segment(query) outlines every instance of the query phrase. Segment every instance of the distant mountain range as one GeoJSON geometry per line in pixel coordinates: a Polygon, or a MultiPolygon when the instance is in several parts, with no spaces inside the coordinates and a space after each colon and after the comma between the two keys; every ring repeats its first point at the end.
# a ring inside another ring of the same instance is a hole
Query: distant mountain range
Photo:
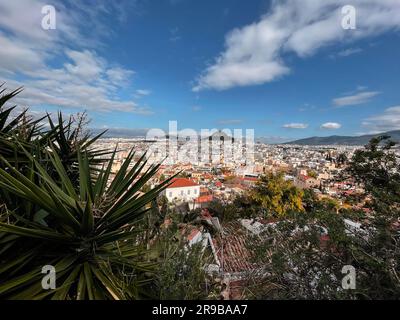
{"type": "MultiPolygon", "coordinates": [[[[150,129],[145,129],[123,128],[90,128],[89,130],[91,134],[96,135],[101,133],[105,131],[101,138],[118,138],[127,139],[146,138],[147,134],[150,129]]],[[[214,139],[219,139],[223,138],[226,142],[233,138],[222,131],[218,131],[209,136],[205,137],[201,137],[202,140],[208,139],[211,137],[214,139]]],[[[176,138],[176,135],[169,135],[167,130],[165,133],[165,138],[176,138]]],[[[178,140],[186,140],[187,136],[181,136],[178,140]]],[[[163,138],[162,136],[158,138],[163,138]]]]}
{"type": "Polygon", "coordinates": [[[337,135],[325,137],[312,137],[293,141],[284,143],[284,144],[303,145],[348,145],[353,146],[364,145],[368,143],[371,139],[371,138],[379,136],[386,135],[390,136],[392,140],[396,142],[400,142],[400,129],[395,131],[391,131],[383,133],[369,135],[355,136],[337,136],[337,135]]]}
{"type": "MultiPolygon", "coordinates": [[[[382,135],[386,135],[391,136],[391,139],[399,143],[400,143],[400,130],[396,130],[378,134],[357,136],[337,136],[337,135],[325,137],[313,137],[287,142],[280,137],[267,138],[263,137],[256,138],[256,142],[271,144],[282,144],[305,145],[347,145],[354,146],[367,144],[371,138],[382,135]]],[[[102,138],[145,138],[148,129],[135,129],[113,128],[109,128],[102,138]]],[[[215,132],[212,136],[224,137],[224,140],[227,141],[232,138],[222,132],[215,132]]],[[[105,130],[103,129],[93,128],[90,130],[93,134],[97,134],[105,130]]],[[[207,138],[201,138],[204,139],[209,139],[207,138]]]]}
{"type": "Polygon", "coordinates": [[[106,130],[107,131],[103,134],[102,138],[122,138],[126,139],[135,138],[143,138],[146,136],[147,132],[150,129],[138,129],[118,128],[90,128],[90,132],[94,135],[100,134],[106,130]]]}

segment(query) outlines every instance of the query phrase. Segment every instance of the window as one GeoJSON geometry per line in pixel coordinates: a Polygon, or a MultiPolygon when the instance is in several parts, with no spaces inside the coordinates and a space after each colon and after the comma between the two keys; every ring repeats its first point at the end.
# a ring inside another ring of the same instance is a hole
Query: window
{"type": "Polygon", "coordinates": [[[195,189],[194,192],[194,194],[197,194],[197,189],[195,189]]]}
{"type": "Polygon", "coordinates": [[[189,196],[191,192],[190,191],[189,189],[187,193],[189,196]]]}
{"type": "Polygon", "coordinates": [[[181,197],[182,195],[183,197],[184,193],[183,189],[180,193],[181,197]]]}
{"type": "Polygon", "coordinates": [[[172,198],[172,192],[169,192],[169,197],[172,198]]]}

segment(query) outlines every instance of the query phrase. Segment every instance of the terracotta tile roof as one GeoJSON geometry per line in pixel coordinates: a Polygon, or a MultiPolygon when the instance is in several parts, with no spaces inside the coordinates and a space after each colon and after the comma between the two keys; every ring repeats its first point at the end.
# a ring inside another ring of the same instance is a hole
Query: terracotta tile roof
{"type": "Polygon", "coordinates": [[[201,234],[201,229],[198,228],[192,225],[182,223],[178,225],[180,232],[180,234],[184,237],[189,241],[193,240],[200,232],[201,234]]]}
{"type": "Polygon", "coordinates": [[[171,184],[171,185],[168,186],[168,188],[179,188],[186,187],[197,186],[199,185],[189,179],[183,178],[175,178],[171,184]]]}
{"type": "Polygon", "coordinates": [[[246,245],[246,243],[249,238],[249,233],[243,228],[239,222],[234,221],[227,224],[223,227],[223,236],[218,236],[213,241],[217,252],[218,258],[222,265],[224,272],[232,273],[250,271],[257,268],[256,264],[251,262],[251,253],[246,245]]]}
{"type": "Polygon", "coordinates": [[[243,181],[257,182],[259,179],[255,177],[245,177],[240,179],[243,181]]]}
{"type": "Polygon", "coordinates": [[[190,241],[194,239],[200,232],[198,229],[193,229],[187,237],[188,240],[190,241]]]}
{"type": "Polygon", "coordinates": [[[213,196],[211,195],[204,195],[199,197],[194,201],[197,203],[205,203],[213,201],[213,196]]]}
{"type": "Polygon", "coordinates": [[[200,189],[200,193],[203,195],[208,195],[210,192],[208,188],[202,187],[200,189]]]}

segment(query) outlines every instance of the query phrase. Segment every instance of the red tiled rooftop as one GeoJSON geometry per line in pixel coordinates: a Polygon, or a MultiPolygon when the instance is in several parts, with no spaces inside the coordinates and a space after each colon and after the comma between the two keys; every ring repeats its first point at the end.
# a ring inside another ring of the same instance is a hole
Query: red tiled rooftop
{"type": "Polygon", "coordinates": [[[203,195],[208,195],[210,192],[208,188],[202,187],[200,189],[200,193],[203,195]]]}
{"type": "Polygon", "coordinates": [[[197,229],[195,229],[191,230],[191,231],[187,238],[190,242],[192,240],[201,232],[197,229]]]}
{"type": "Polygon", "coordinates": [[[199,197],[194,201],[197,203],[205,203],[213,201],[213,196],[211,195],[204,195],[199,197]]]}
{"type": "Polygon", "coordinates": [[[251,240],[247,232],[238,221],[234,221],[225,225],[224,228],[223,236],[219,235],[213,239],[219,261],[223,264],[223,271],[231,273],[249,271],[257,268],[257,264],[250,261],[253,253],[252,253],[246,243],[251,240]]]}
{"type": "Polygon", "coordinates": [[[170,188],[178,188],[187,187],[198,186],[196,183],[189,179],[183,178],[175,178],[172,183],[167,187],[170,188]]]}
{"type": "Polygon", "coordinates": [[[247,181],[256,182],[258,181],[258,178],[254,177],[246,177],[242,178],[243,181],[247,181]]]}

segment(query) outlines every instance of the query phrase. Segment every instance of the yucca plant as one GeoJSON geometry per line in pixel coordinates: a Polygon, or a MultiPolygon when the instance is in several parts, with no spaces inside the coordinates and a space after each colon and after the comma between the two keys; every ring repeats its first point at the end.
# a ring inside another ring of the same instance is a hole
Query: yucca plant
{"type": "Polygon", "coordinates": [[[93,148],[93,144],[106,132],[106,130],[93,137],[88,133],[83,133],[81,122],[74,120],[72,116],[65,120],[61,112],[58,113],[57,120],[55,123],[49,114],[40,118],[35,120],[29,116],[27,109],[17,112],[17,106],[14,106],[6,108],[6,104],[10,102],[14,97],[21,93],[23,89],[19,88],[13,91],[7,93],[3,83],[0,86],[0,154],[14,165],[21,163],[29,162],[25,155],[15,142],[22,144],[31,154],[35,153],[43,153],[48,145],[52,143],[65,167],[70,169],[77,161],[77,155],[78,151],[85,150],[90,160],[91,165],[98,165],[109,159],[110,154],[109,150],[98,150],[93,148]]]}
{"type": "Polygon", "coordinates": [[[19,88],[11,92],[5,93],[6,89],[0,84],[0,154],[11,162],[17,162],[26,160],[22,151],[17,148],[15,142],[17,140],[27,148],[30,148],[30,142],[37,138],[40,132],[39,122],[44,119],[39,119],[35,121],[27,116],[27,110],[22,110],[16,115],[13,114],[17,111],[17,106],[14,106],[6,108],[5,105],[13,98],[21,92],[23,88],[19,88]]]}
{"type": "MultiPolygon", "coordinates": [[[[58,112],[58,116],[54,122],[49,114],[39,119],[34,120],[28,113],[27,109],[18,112],[17,106],[6,107],[15,96],[22,92],[22,87],[7,93],[5,88],[0,84],[0,155],[5,158],[7,162],[0,162],[0,167],[8,171],[11,166],[36,183],[38,179],[33,173],[33,164],[22,148],[26,149],[46,170],[49,175],[54,179],[58,178],[56,170],[47,155],[47,151],[50,146],[57,153],[68,176],[72,181],[77,181],[79,177],[78,166],[78,152],[84,150],[90,164],[90,169],[94,170],[110,159],[110,150],[94,149],[94,145],[104,132],[92,137],[87,133],[83,133],[82,123],[70,116],[68,120],[64,120],[62,114],[58,112]]],[[[22,201],[6,190],[0,188],[0,205],[6,206],[11,210],[25,218],[30,219],[31,205],[28,201],[22,201]]]]}
{"type": "Polygon", "coordinates": [[[31,205],[23,210],[30,210],[32,214],[22,216],[6,207],[0,208],[4,212],[0,217],[0,298],[15,299],[132,299],[149,296],[145,289],[148,283],[152,281],[153,264],[144,243],[140,241],[143,230],[143,219],[151,208],[150,204],[171,181],[166,181],[144,194],[139,191],[157,171],[159,165],[151,165],[145,170],[147,163],[144,154],[130,169],[135,153],[131,152],[121,166],[120,170],[114,175],[111,170],[116,151],[112,152],[110,163],[97,172],[90,169],[90,160],[85,152],[77,151],[78,162],[77,167],[79,175],[76,181],[69,176],[56,148],[52,146],[45,152],[55,170],[56,175],[51,176],[43,165],[21,145],[18,145],[32,163],[32,172],[27,176],[16,169],[2,156],[0,158],[6,170],[0,168],[0,189],[6,190],[10,194],[31,205]],[[41,282],[44,276],[41,272],[44,265],[55,266],[57,289],[43,290],[41,282]]]}
{"type": "MultiPolygon", "coordinates": [[[[64,120],[61,112],[59,111],[56,124],[48,114],[47,119],[50,129],[46,134],[48,144],[52,144],[54,151],[58,154],[63,165],[66,169],[68,175],[72,174],[76,176],[77,172],[74,169],[78,159],[78,152],[85,150],[91,169],[94,169],[98,166],[109,160],[110,150],[106,149],[97,149],[93,147],[94,143],[106,132],[106,130],[93,137],[88,132],[83,133],[82,125],[78,120],[77,124],[71,115],[68,120],[64,120]]],[[[70,177],[73,179],[76,177],[70,177]]]]}

